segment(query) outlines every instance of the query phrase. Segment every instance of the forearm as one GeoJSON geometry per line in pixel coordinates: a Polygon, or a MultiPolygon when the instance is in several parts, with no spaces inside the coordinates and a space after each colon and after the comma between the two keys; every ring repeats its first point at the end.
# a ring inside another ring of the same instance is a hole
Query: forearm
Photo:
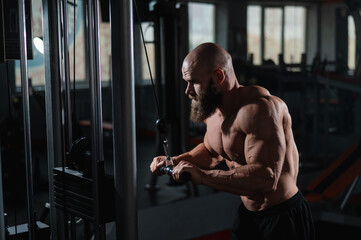
{"type": "Polygon", "coordinates": [[[173,157],[173,161],[176,166],[180,161],[184,161],[189,162],[201,169],[210,169],[214,167],[221,160],[219,160],[211,155],[211,154],[204,145],[202,142],[190,151],[177,156],[173,157]]]}
{"type": "Polygon", "coordinates": [[[252,165],[247,165],[226,171],[220,170],[202,170],[201,184],[223,191],[239,195],[252,195],[273,191],[274,187],[274,176],[271,170],[262,166],[252,165]]]}

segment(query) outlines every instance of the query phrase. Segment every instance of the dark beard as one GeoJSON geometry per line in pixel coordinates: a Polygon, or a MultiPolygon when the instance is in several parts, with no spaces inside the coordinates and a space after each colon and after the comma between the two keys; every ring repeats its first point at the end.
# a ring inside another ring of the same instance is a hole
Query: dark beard
{"type": "Polygon", "coordinates": [[[205,91],[202,92],[199,96],[199,100],[197,101],[192,100],[190,118],[193,122],[197,122],[200,123],[202,122],[213,114],[218,106],[220,105],[221,101],[221,94],[220,90],[216,87],[211,78],[210,81],[205,91]]]}

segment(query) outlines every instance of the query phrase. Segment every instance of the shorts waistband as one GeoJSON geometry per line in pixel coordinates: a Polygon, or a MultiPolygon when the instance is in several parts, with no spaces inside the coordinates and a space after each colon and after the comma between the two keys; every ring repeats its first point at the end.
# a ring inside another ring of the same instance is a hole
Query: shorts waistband
{"type": "Polygon", "coordinates": [[[283,212],[287,211],[294,206],[295,206],[299,203],[305,200],[301,191],[298,191],[294,196],[287,200],[279,204],[272,206],[269,208],[263,210],[257,211],[251,211],[245,208],[245,207],[242,203],[242,211],[247,214],[256,217],[260,216],[258,217],[270,216],[282,213],[283,212]]]}

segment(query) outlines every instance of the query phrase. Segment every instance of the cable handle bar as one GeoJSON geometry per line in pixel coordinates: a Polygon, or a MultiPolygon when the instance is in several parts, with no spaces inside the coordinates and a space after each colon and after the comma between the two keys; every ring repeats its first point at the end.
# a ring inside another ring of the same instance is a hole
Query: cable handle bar
{"type": "MultiPolygon", "coordinates": [[[[167,174],[170,176],[173,176],[173,166],[171,165],[167,165],[169,166],[163,166],[160,168],[160,172],[167,174]]],[[[179,180],[182,182],[185,182],[190,181],[192,176],[190,172],[183,172],[181,175],[179,180]]]]}

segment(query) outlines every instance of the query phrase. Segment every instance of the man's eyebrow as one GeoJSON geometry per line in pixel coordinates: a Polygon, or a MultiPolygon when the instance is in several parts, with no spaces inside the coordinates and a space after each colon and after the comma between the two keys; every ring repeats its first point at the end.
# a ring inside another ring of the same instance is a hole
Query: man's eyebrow
{"type": "Polygon", "coordinates": [[[196,80],[192,78],[193,79],[185,80],[185,81],[193,83],[194,83],[198,82],[196,80]]]}

